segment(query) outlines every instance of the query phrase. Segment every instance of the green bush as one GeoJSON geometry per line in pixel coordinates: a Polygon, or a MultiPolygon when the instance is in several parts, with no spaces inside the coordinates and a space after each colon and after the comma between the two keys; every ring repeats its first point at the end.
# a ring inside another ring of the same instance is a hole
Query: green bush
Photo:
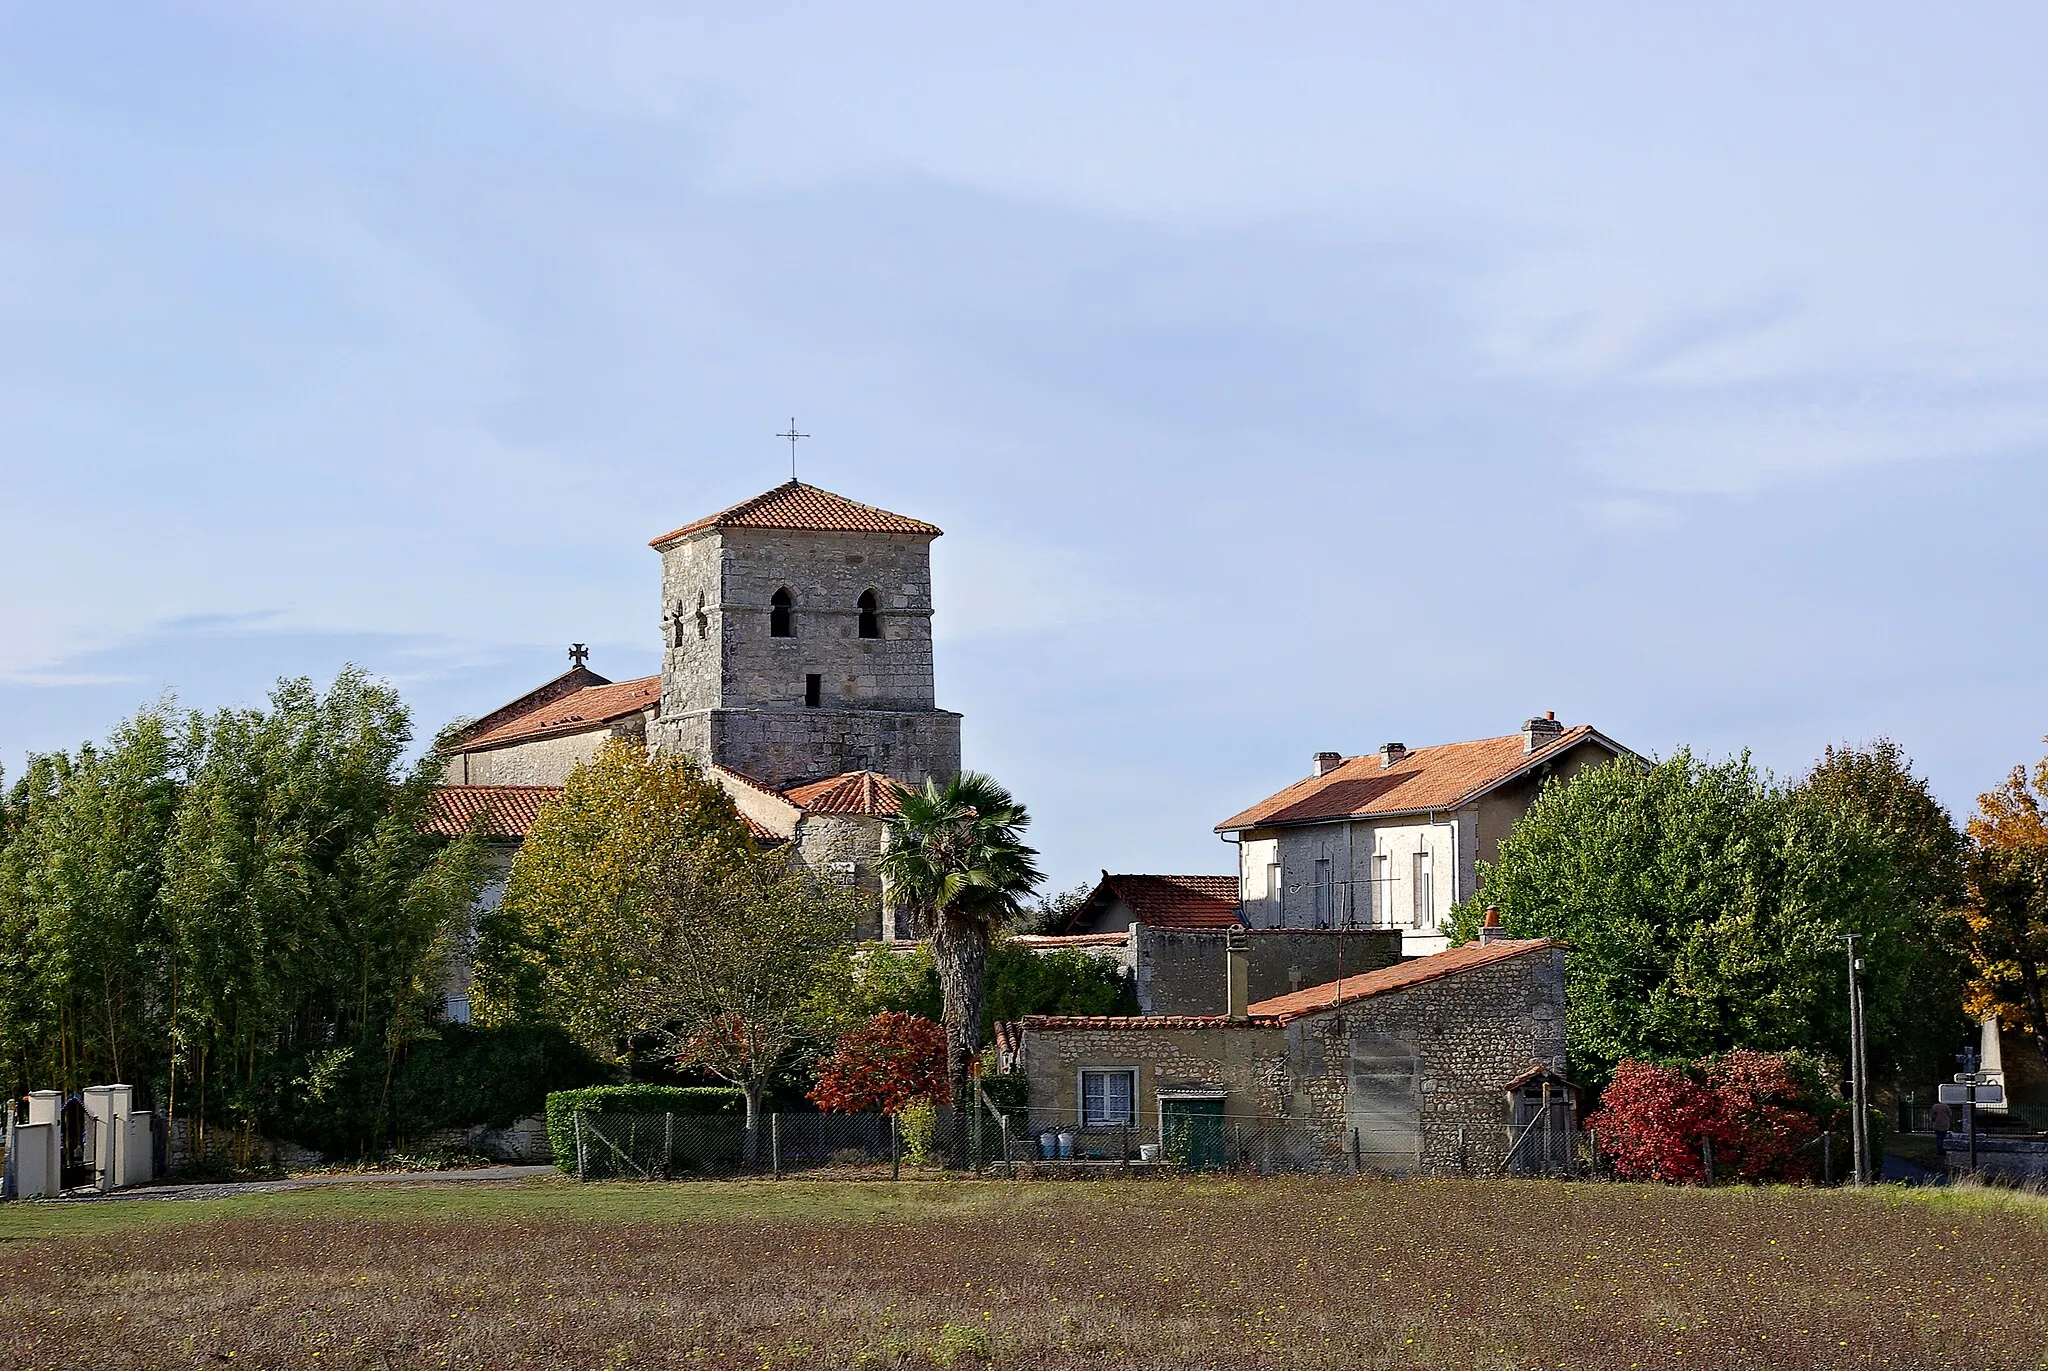
{"type": "Polygon", "coordinates": [[[501,1129],[520,1118],[541,1112],[548,1093],[605,1081],[611,1073],[558,1029],[530,1024],[490,1028],[446,1023],[408,1047],[391,1072],[387,1091],[384,1053],[349,1044],[284,1059],[260,1080],[255,1096],[260,1127],[271,1135],[307,1146],[335,1159],[380,1154],[441,1130],[481,1126],[501,1129]]]}
{"type": "Polygon", "coordinates": [[[928,1100],[921,1100],[905,1107],[897,1116],[905,1157],[917,1166],[936,1166],[942,1161],[938,1138],[938,1117],[936,1107],[928,1100]]]}
{"type": "Polygon", "coordinates": [[[737,1087],[688,1087],[629,1084],[595,1086],[553,1092],[546,1097],[545,1122],[556,1167],[571,1175],[576,1171],[574,1116],[577,1111],[601,1114],[647,1114],[726,1115],[743,1113],[744,1099],[737,1087]]]}

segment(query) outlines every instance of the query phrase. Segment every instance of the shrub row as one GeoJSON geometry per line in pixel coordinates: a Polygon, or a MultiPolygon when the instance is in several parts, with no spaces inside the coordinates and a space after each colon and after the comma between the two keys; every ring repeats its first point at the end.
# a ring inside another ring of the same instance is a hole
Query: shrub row
{"type": "Polygon", "coordinates": [[[551,1092],[546,1098],[545,1121],[554,1161],[566,1174],[576,1173],[574,1115],[579,1111],[590,1113],[642,1114],[727,1115],[744,1112],[743,1096],[737,1088],[724,1086],[696,1087],[629,1084],[596,1086],[551,1092]]]}

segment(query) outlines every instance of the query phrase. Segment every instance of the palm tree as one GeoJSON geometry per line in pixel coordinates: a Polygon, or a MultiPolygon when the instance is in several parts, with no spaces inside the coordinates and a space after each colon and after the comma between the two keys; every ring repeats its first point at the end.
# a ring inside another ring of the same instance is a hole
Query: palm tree
{"type": "Polygon", "coordinates": [[[1020,840],[1030,820],[1024,806],[989,775],[962,771],[942,786],[929,779],[922,789],[903,789],[878,864],[896,909],[911,915],[913,926],[929,936],[941,986],[951,1100],[954,1107],[954,1158],[964,1156],[970,1101],[970,1067],[979,1050],[988,954],[995,931],[1023,913],[1025,898],[1044,879],[1034,860],[1038,853],[1020,840]]]}

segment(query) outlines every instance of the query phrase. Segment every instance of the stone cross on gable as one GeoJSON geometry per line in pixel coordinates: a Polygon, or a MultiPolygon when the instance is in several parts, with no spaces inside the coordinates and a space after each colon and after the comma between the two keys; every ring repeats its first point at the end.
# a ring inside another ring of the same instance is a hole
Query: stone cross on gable
{"type": "Polygon", "coordinates": [[[573,643],[569,650],[569,654],[573,668],[583,668],[590,654],[584,643],[573,643]]]}

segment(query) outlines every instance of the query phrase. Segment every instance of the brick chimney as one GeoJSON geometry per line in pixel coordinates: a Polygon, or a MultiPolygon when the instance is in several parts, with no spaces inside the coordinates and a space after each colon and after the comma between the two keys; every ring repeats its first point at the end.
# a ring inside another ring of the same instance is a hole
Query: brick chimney
{"type": "Polygon", "coordinates": [[[1485,911],[1484,919],[1479,931],[1479,944],[1485,945],[1503,940],[1507,935],[1501,924],[1498,907],[1490,906],[1485,911]]]}
{"type": "Polygon", "coordinates": [[[1341,753],[1330,751],[1321,751],[1314,754],[1314,776],[1319,777],[1326,775],[1342,764],[1344,759],[1341,753]]]}
{"type": "Polygon", "coordinates": [[[1235,1021],[1248,1018],[1249,996],[1249,950],[1248,931],[1242,927],[1232,927],[1227,932],[1225,945],[1226,963],[1226,1016],[1235,1021]]]}
{"type": "Polygon", "coordinates": [[[1380,765],[1382,769],[1389,767],[1401,760],[1407,755],[1408,749],[1404,742],[1389,742],[1384,744],[1379,748],[1380,765]]]}
{"type": "Polygon", "coordinates": [[[1563,733],[1565,727],[1556,720],[1555,711],[1546,711],[1542,717],[1527,719],[1522,726],[1525,754],[1531,753],[1545,746],[1563,733]]]}

